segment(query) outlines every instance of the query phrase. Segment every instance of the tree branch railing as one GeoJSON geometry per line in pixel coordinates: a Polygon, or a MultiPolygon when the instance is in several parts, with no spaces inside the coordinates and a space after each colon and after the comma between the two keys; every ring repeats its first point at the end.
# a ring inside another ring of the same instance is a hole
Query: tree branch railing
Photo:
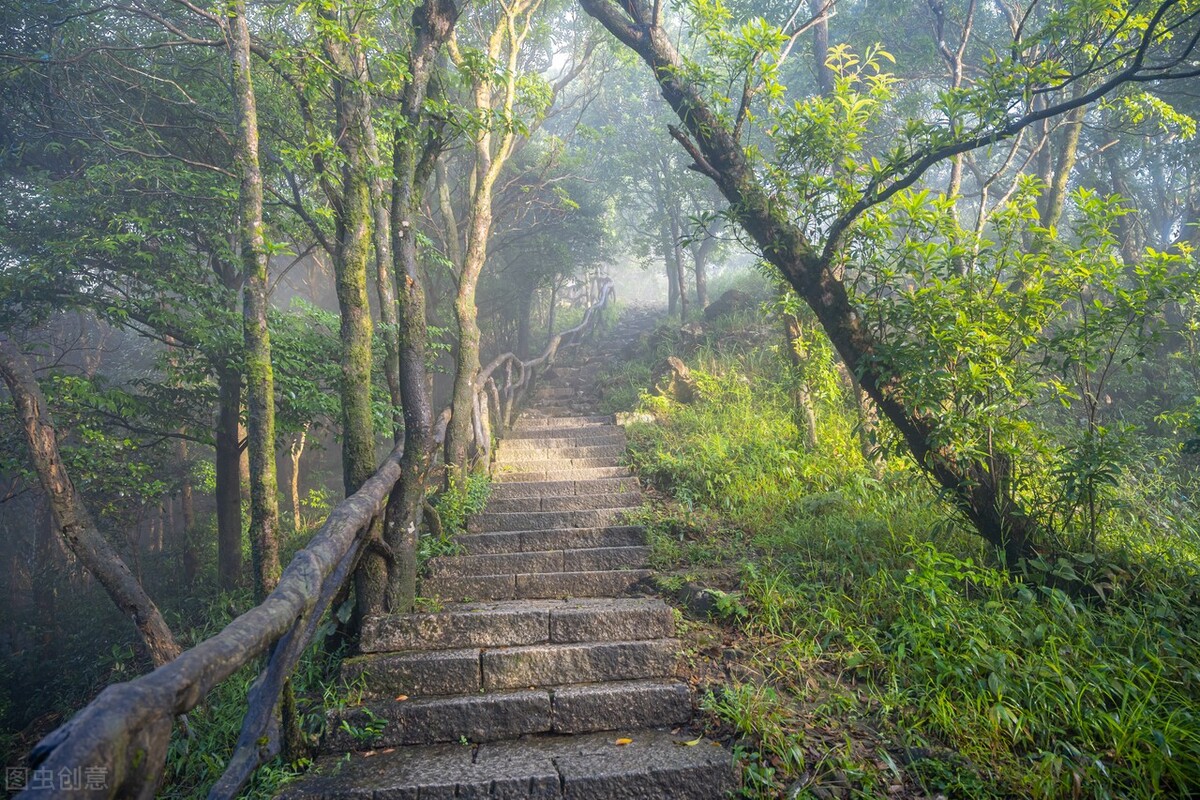
{"type": "Polygon", "coordinates": [[[595,299],[579,324],[552,337],[542,355],[525,362],[511,351],[499,355],[481,369],[476,380],[477,389],[473,403],[473,426],[477,460],[484,462],[490,458],[493,421],[498,422],[501,432],[515,423],[523,401],[545,371],[553,366],[560,351],[576,346],[595,330],[602,312],[615,297],[615,287],[610,277],[596,278],[595,299]]]}
{"type": "MultiPolygon", "coordinates": [[[[34,746],[28,760],[34,776],[51,775],[52,781],[31,781],[20,798],[153,798],[161,780],[175,719],[198,706],[208,693],[239,670],[266,654],[266,663],[247,693],[247,708],[238,742],[222,776],[210,789],[209,798],[231,798],[239,792],[256,768],[280,752],[282,731],[277,709],[283,686],[314,639],[322,618],[354,569],[366,540],[360,534],[381,514],[388,496],[400,479],[403,448],[398,445],[359,490],[336,505],[306,547],[298,551],[265,601],[237,617],[218,633],[179,655],[176,659],[132,681],[107,686],[93,701],[34,746]],[[73,776],[71,788],[57,778],[62,774],[73,776]]],[[[476,438],[481,455],[490,455],[491,419],[497,418],[502,429],[513,423],[521,401],[561,350],[577,344],[597,326],[600,312],[615,296],[612,281],[603,277],[597,286],[597,298],[580,324],[553,337],[543,355],[525,362],[509,352],[497,357],[480,372],[474,410],[476,438]],[[503,385],[497,383],[495,373],[503,368],[503,385]]],[[[443,436],[447,419],[443,412],[437,424],[443,436]]]]}

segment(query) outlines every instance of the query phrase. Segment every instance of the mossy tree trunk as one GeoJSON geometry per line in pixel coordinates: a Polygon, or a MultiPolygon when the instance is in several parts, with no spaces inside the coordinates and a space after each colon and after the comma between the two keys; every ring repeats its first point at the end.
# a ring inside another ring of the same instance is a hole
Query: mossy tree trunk
{"type": "Polygon", "coordinates": [[[399,480],[390,494],[385,514],[384,539],[393,556],[385,600],[390,611],[411,611],[416,592],[418,528],[421,521],[426,476],[433,449],[433,415],[429,376],[426,368],[428,337],[423,279],[415,235],[423,193],[441,148],[436,135],[424,130],[422,111],[437,54],[450,35],[458,13],[452,0],[426,0],[413,11],[413,41],[409,59],[410,80],[405,85],[401,105],[403,121],[394,133],[393,180],[390,215],[391,247],[398,290],[398,385],[402,400],[404,431],[404,447],[399,480]]]}
{"type": "Polygon", "coordinates": [[[249,459],[250,498],[250,540],[256,599],[261,602],[277,583],[280,574],[278,489],[275,455],[275,424],[274,381],[268,320],[268,291],[269,263],[263,223],[263,186],[259,158],[259,139],[256,100],[251,71],[251,44],[244,0],[234,0],[226,27],[233,77],[233,90],[238,122],[238,135],[234,144],[235,160],[240,178],[238,239],[243,271],[243,326],[247,396],[247,444],[249,459]]]}
{"type": "Polygon", "coordinates": [[[45,399],[30,367],[21,352],[8,340],[0,340],[0,376],[8,387],[17,417],[21,425],[32,465],[46,494],[62,540],[80,562],[99,582],[122,613],[133,621],[143,646],[156,667],[169,662],[179,654],[180,649],[159,610],[117,552],[101,534],[68,475],[58,447],[57,434],[45,399]]]}

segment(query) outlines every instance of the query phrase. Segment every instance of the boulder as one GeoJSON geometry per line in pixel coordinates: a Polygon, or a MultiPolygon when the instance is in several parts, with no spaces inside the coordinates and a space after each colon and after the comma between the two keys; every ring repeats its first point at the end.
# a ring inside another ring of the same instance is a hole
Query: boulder
{"type": "Polygon", "coordinates": [[[730,289],[722,294],[719,298],[706,307],[704,313],[706,319],[711,320],[737,312],[753,309],[756,304],[753,298],[748,294],[736,289],[730,289]]]}

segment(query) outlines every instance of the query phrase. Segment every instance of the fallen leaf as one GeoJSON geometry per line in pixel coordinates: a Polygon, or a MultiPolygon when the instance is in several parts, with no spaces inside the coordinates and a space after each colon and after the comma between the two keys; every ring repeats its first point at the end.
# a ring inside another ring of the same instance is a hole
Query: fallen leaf
{"type": "Polygon", "coordinates": [[[703,738],[702,736],[690,741],[677,742],[677,744],[684,746],[695,746],[701,743],[703,738]]]}
{"type": "Polygon", "coordinates": [[[396,695],[395,700],[401,702],[405,701],[410,698],[406,695],[401,694],[401,695],[396,695]]]}
{"type": "Polygon", "coordinates": [[[618,746],[624,746],[630,744],[633,740],[630,738],[619,738],[614,742],[618,746]]]}

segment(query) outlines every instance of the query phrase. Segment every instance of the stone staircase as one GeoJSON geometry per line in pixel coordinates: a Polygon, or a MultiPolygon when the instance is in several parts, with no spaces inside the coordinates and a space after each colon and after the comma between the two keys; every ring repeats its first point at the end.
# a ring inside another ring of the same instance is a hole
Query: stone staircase
{"type": "Polygon", "coordinates": [[[469,520],[467,533],[456,538],[462,554],[432,558],[420,594],[442,601],[440,611],[373,618],[366,622],[359,655],[343,662],[343,677],[364,687],[363,704],[331,712],[319,773],[288,788],[286,798],[559,798],[603,798],[722,798],[734,787],[731,757],[725,749],[684,730],[693,713],[689,687],[674,677],[679,648],[671,608],[646,594],[650,575],[644,530],[624,523],[624,515],[643,501],[635,478],[618,462],[625,449],[624,433],[611,417],[596,415],[592,391],[596,373],[636,331],[637,321],[619,327],[585,355],[579,368],[557,367],[543,382],[531,404],[496,450],[492,496],[483,512],[469,520]]]}

